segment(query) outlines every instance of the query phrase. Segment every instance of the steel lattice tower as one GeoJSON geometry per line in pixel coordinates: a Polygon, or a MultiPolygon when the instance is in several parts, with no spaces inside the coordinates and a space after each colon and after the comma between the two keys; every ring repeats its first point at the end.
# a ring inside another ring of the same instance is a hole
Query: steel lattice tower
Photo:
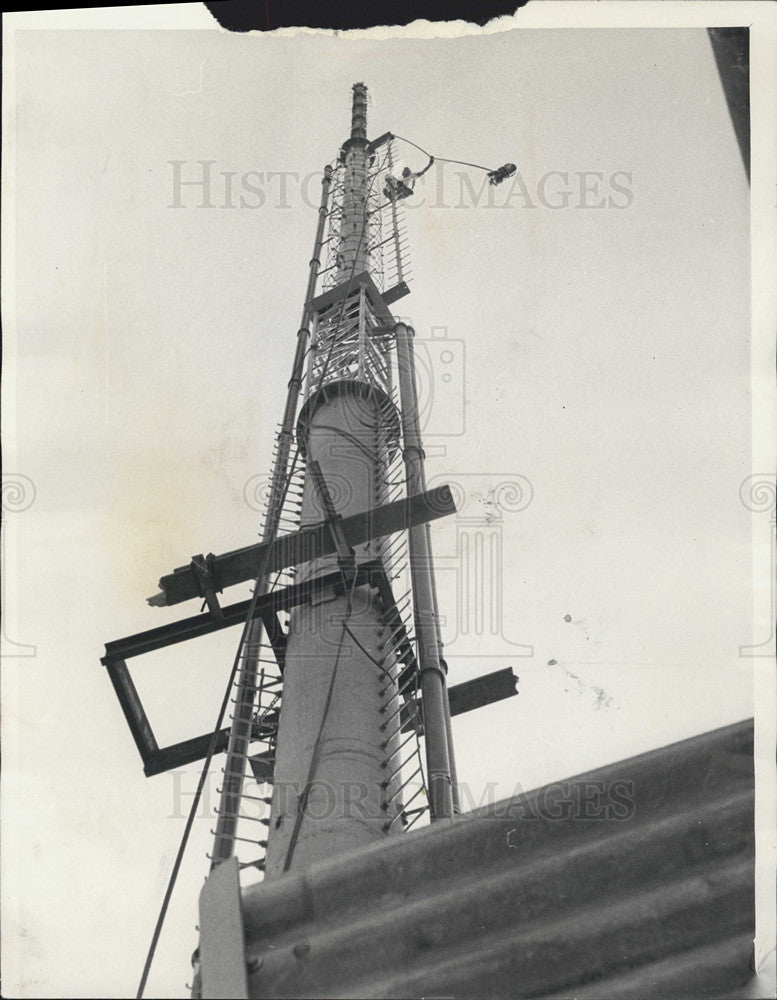
{"type": "MultiPolygon", "coordinates": [[[[369,583],[357,586],[353,575],[356,565],[377,564],[389,575],[399,566],[389,537],[377,536],[347,552],[298,561],[297,584],[315,582],[339,572],[339,585],[321,588],[314,598],[292,609],[284,651],[283,692],[274,748],[273,787],[264,871],[268,878],[402,830],[408,819],[404,811],[401,733],[411,687],[422,688],[431,813],[434,819],[452,816],[451,752],[445,677],[435,613],[434,580],[426,524],[411,528],[407,545],[418,659],[410,668],[401,660],[400,640],[387,613],[385,593],[369,583]]],[[[298,494],[299,528],[371,511],[390,502],[391,469],[404,457],[407,495],[424,490],[423,462],[415,400],[411,329],[395,322],[378,287],[383,284],[380,217],[384,208],[379,155],[366,136],[367,88],[361,82],[353,87],[352,127],[334,168],[325,173],[322,209],[332,261],[323,293],[307,300],[299,344],[306,343],[304,388],[293,437],[290,433],[296,384],[281,429],[265,533],[268,538],[276,529],[290,455],[296,447],[306,470],[298,494]]],[[[251,729],[259,661],[249,649],[232,728],[213,859],[215,864],[232,853],[237,818],[241,815],[241,782],[251,729]]],[[[311,274],[319,266],[323,232],[319,223],[311,274]]],[[[392,226],[396,227],[396,208],[392,203],[392,226]]]]}
{"type": "MultiPolygon", "coordinates": [[[[247,996],[239,899],[262,875],[271,886],[332,859],[408,832],[426,813],[432,822],[451,820],[458,812],[450,713],[469,710],[515,694],[515,675],[508,669],[447,690],[428,522],[456,512],[449,487],[426,488],[412,326],[393,317],[389,305],[409,292],[400,201],[412,192],[413,175],[393,176],[395,135],[367,138],[367,87],[353,85],[351,129],[335,160],[325,167],[312,255],[285,406],[277,432],[272,471],[260,492],[265,514],[260,543],[220,555],[199,556],[160,579],[160,592],[148,600],[152,606],[166,606],[204,597],[208,612],[106,644],[105,664],[149,776],[206,759],[141,978],[142,993],[199,800],[214,756],[225,751],[210,873],[201,896],[200,935],[203,975],[195,974],[195,995],[247,996]],[[244,626],[214,731],[160,749],[127,667],[126,659],[239,624],[244,626]],[[253,579],[251,599],[222,608],[217,593],[253,579]],[[231,704],[230,725],[222,725],[231,704]]],[[[507,168],[488,174],[495,184],[507,168]]]]}

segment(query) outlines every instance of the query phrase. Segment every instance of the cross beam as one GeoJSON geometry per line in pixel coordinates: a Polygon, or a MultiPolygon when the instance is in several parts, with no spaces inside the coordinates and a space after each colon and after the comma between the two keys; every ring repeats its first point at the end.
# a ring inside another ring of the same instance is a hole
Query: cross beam
{"type": "MultiPolygon", "coordinates": [[[[214,619],[210,613],[203,613],[106,643],[106,652],[100,661],[107,666],[111,661],[123,660],[218,631],[245,622],[251,603],[250,599],[222,608],[222,618],[214,619]]],[[[342,575],[338,570],[323,576],[258,596],[255,605],[255,617],[262,618],[266,625],[270,617],[277,618],[278,611],[284,611],[322,595],[329,589],[342,586],[342,575]]],[[[382,566],[377,560],[362,564],[358,569],[356,586],[370,584],[382,590],[381,581],[376,579],[376,573],[384,572],[382,566]]]]}
{"type": "MultiPolygon", "coordinates": [[[[212,596],[214,590],[221,591],[226,587],[255,579],[264,563],[266,549],[271,549],[265,570],[268,574],[300,563],[336,553],[336,547],[327,521],[278,538],[271,542],[252,545],[217,556],[195,557],[191,563],[161,578],[159,582],[161,592],[148,599],[150,604],[157,606],[173,605],[192,598],[212,596]],[[202,582],[206,576],[210,577],[212,590],[202,582]]],[[[343,518],[340,524],[347,544],[353,548],[372,539],[385,536],[454,513],[456,509],[449,487],[445,485],[370,510],[343,518]]]]}

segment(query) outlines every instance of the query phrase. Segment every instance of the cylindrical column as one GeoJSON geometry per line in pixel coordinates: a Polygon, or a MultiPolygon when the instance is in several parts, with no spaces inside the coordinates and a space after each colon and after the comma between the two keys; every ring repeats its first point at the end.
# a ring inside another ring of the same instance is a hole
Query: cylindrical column
{"type": "Polygon", "coordinates": [[[342,213],[338,262],[338,280],[344,280],[352,274],[358,274],[367,269],[368,249],[366,204],[367,200],[367,160],[366,143],[350,144],[345,153],[345,168],[343,180],[342,213]]]}
{"type": "MultiPolygon", "coordinates": [[[[396,759],[392,760],[401,722],[396,687],[396,670],[377,592],[367,585],[348,593],[329,588],[292,612],[285,657],[283,699],[276,754],[265,876],[269,879],[402,830],[396,759]]],[[[329,384],[301,420],[307,457],[317,459],[337,512],[345,516],[372,508],[383,500],[386,443],[379,395],[354,381],[329,384]]],[[[323,511],[311,476],[306,477],[301,521],[303,525],[322,521],[323,511]]],[[[299,564],[299,581],[338,571],[337,557],[330,556],[299,564]]],[[[379,550],[375,540],[356,548],[357,563],[375,559],[379,550]]]]}
{"type": "Polygon", "coordinates": [[[367,87],[362,81],[353,85],[352,117],[351,138],[366,139],[367,133],[366,129],[367,125],[367,87]]]}
{"type": "MultiPolygon", "coordinates": [[[[425,525],[409,529],[409,552],[421,685],[425,741],[432,820],[451,817],[453,813],[451,758],[449,751],[449,708],[444,664],[437,633],[435,596],[429,531],[425,525]]],[[[400,321],[395,328],[407,494],[411,495],[425,490],[425,479],[413,356],[412,329],[400,321]]]]}

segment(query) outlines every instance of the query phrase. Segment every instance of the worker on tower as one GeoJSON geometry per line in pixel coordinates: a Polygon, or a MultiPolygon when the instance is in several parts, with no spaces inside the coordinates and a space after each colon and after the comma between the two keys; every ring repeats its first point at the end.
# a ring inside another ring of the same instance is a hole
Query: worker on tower
{"type": "Polygon", "coordinates": [[[434,157],[430,157],[429,163],[420,172],[415,173],[405,166],[400,177],[395,177],[391,174],[387,174],[383,193],[389,200],[394,202],[408,197],[413,193],[416,181],[428,171],[434,162],[434,157]]]}

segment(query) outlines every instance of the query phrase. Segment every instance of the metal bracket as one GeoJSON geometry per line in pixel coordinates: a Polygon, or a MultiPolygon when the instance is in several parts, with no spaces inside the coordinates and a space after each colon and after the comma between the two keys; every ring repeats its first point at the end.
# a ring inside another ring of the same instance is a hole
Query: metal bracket
{"type": "MultiPolygon", "coordinates": [[[[126,663],[128,659],[244,623],[252,604],[251,599],[222,608],[222,620],[216,620],[211,613],[201,614],[107,643],[105,655],[101,661],[107,669],[143,763],[144,773],[149,777],[203,759],[207,753],[212,734],[208,733],[164,747],[159,747],[126,663]]],[[[309,580],[260,596],[254,606],[255,617],[261,618],[282,675],[284,670],[286,637],[278,618],[278,613],[311,601],[319,601],[324,594],[329,599],[343,590],[343,578],[338,570],[318,578],[309,580]]],[[[371,561],[357,568],[356,586],[375,586],[390,598],[391,590],[381,562],[371,561]]],[[[215,750],[219,754],[227,748],[228,729],[223,729],[218,735],[215,750]]],[[[402,658],[412,661],[412,650],[403,632],[402,658]]],[[[267,760],[262,765],[266,771],[267,760]]]]}
{"type": "MultiPolygon", "coordinates": [[[[450,687],[448,693],[451,717],[462,714],[517,695],[518,678],[510,666],[472,679],[450,687]]],[[[423,734],[423,698],[418,699],[420,710],[420,721],[414,709],[407,705],[403,706],[401,715],[402,731],[406,732],[415,729],[419,734],[423,734]]]]}
{"type": "MultiPolygon", "coordinates": [[[[215,590],[257,577],[257,565],[262,565],[269,544],[268,571],[335,554],[342,558],[347,573],[350,568],[349,558],[356,547],[373,538],[383,537],[456,512],[449,487],[443,486],[344,518],[336,515],[317,525],[278,538],[273,542],[250,546],[221,556],[195,557],[190,564],[161,579],[162,592],[149,602],[156,605],[174,604],[193,597],[204,596],[211,611],[105,644],[107,653],[101,660],[108,670],[132,734],[141,755],[147,777],[202,759],[206,754],[211,741],[210,733],[159,748],[126,666],[126,659],[245,622],[252,600],[220,608],[215,590]]],[[[345,573],[338,571],[260,596],[254,604],[254,614],[262,619],[282,674],[284,666],[286,638],[276,614],[310,600],[318,600],[344,586],[345,573]]],[[[371,585],[379,590],[389,625],[397,630],[398,658],[406,665],[403,671],[417,669],[413,652],[404,630],[382,562],[378,561],[355,567],[354,586],[371,585]]],[[[220,753],[227,747],[228,729],[218,733],[215,750],[220,753]]],[[[330,495],[324,506],[331,515],[333,506],[330,495]]]]}
{"type": "Polygon", "coordinates": [[[368,154],[373,153],[381,146],[395,138],[391,132],[386,132],[377,138],[369,142],[367,149],[368,154]]]}
{"type": "Polygon", "coordinates": [[[311,312],[320,312],[346,297],[346,292],[350,295],[355,293],[360,287],[364,288],[371,305],[380,321],[392,329],[395,321],[383,297],[369,272],[363,271],[352,278],[350,282],[343,282],[323,292],[308,302],[307,306],[311,312]]]}
{"type": "Polygon", "coordinates": [[[343,527],[342,517],[336,510],[323,473],[318,462],[311,458],[307,464],[309,470],[312,474],[314,484],[326,516],[327,523],[336,552],[338,564],[343,576],[347,588],[351,590],[356,576],[356,563],[354,549],[348,544],[343,527]]]}
{"type": "Polygon", "coordinates": [[[215,568],[215,556],[211,553],[206,557],[202,555],[193,556],[191,560],[191,567],[196,581],[212,615],[215,620],[224,621],[224,615],[216,595],[215,568]]]}

